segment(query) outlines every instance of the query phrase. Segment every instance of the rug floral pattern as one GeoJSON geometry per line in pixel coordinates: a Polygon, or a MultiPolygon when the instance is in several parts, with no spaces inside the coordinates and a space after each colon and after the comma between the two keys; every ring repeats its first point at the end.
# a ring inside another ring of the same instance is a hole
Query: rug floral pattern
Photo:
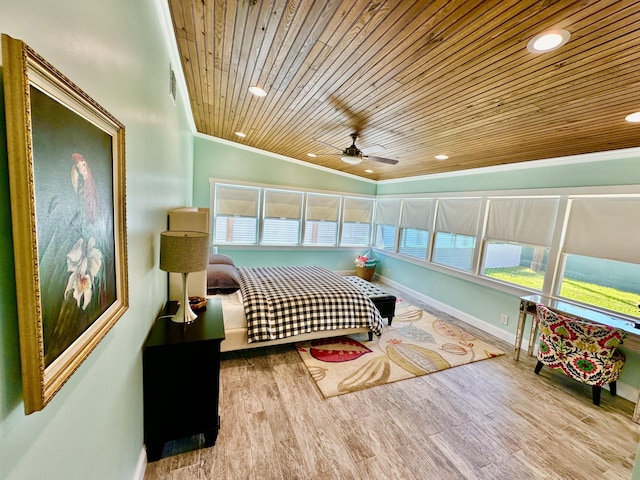
{"type": "Polygon", "coordinates": [[[324,397],[330,397],[431,373],[453,367],[503,355],[502,351],[480,340],[456,326],[399,299],[391,327],[386,325],[381,338],[369,342],[366,334],[337,337],[300,343],[296,348],[324,397]]]}

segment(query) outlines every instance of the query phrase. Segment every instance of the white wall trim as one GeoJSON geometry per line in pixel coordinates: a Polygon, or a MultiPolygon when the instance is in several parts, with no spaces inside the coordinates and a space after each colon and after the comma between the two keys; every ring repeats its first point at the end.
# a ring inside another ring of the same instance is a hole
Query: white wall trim
{"type": "Polygon", "coordinates": [[[492,173],[507,172],[536,168],[544,168],[552,166],[569,165],[594,162],[627,159],[640,157],[640,147],[632,148],[559,157],[521,162],[471,169],[467,169],[449,172],[401,178],[402,179],[381,180],[377,182],[379,185],[390,184],[414,181],[448,178],[492,173]]]}
{"type": "Polygon", "coordinates": [[[386,180],[373,180],[289,157],[202,133],[197,132],[193,134],[197,137],[229,146],[268,156],[307,167],[361,181],[378,185],[393,184],[415,181],[458,177],[491,173],[508,172],[536,168],[543,168],[554,166],[568,165],[636,158],[640,158],[640,147],[568,156],[514,163],[434,174],[429,174],[417,176],[386,180]]]}
{"type": "Polygon", "coordinates": [[[144,480],[145,473],[147,464],[147,455],[145,445],[143,444],[138,460],[134,474],[134,475],[132,480],[144,480]]]}
{"type": "MultiPolygon", "coordinates": [[[[486,332],[512,345],[515,343],[515,334],[506,331],[498,327],[452,307],[414,290],[402,284],[376,274],[376,280],[388,285],[396,289],[403,291],[425,303],[430,305],[437,309],[486,332]]],[[[625,383],[617,381],[617,394],[622,397],[634,403],[639,399],[640,389],[625,383]]],[[[521,348],[525,351],[520,354],[525,356],[528,346],[528,338],[526,330],[522,340],[521,348]]],[[[510,357],[513,353],[513,350],[508,350],[505,354],[510,357]]]]}
{"type": "Polygon", "coordinates": [[[511,333],[496,326],[486,322],[434,299],[414,290],[404,285],[384,277],[377,275],[375,279],[396,289],[407,292],[407,294],[416,298],[423,302],[428,304],[439,310],[486,332],[500,339],[513,345],[515,341],[515,334],[511,333]]]}
{"type": "MultiPolygon", "coordinates": [[[[154,4],[158,19],[159,24],[165,41],[165,45],[173,71],[176,77],[178,96],[182,98],[182,104],[189,123],[190,129],[194,135],[196,132],[196,128],[185,78],[173,28],[168,2],[165,0],[154,0],[154,4]]],[[[168,66],[167,66],[167,79],[169,75],[168,66]]]]}
{"type": "MultiPolygon", "coordinates": [[[[276,189],[306,193],[310,193],[328,195],[347,197],[355,197],[366,198],[374,200],[378,197],[374,194],[368,194],[354,193],[346,191],[336,190],[317,189],[301,187],[297,187],[284,184],[274,184],[258,182],[253,182],[231,179],[209,177],[209,184],[211,185],[218,184],[237,185],[261,188],[264,189],[276,189]]],[[[291,248],[288,244],[285,248],[291,248]]],[[[336,247],[327,247],[331,249],[336,247]]]]}

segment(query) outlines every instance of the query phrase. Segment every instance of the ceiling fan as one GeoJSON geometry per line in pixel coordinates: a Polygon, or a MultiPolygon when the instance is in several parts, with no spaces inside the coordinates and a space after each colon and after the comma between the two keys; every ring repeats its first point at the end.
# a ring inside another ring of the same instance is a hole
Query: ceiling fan
{"type": "Polygon", "coordinates": [[[355,144],[358,134],[356,133],[351,133],[352,145],[343,150],[334,146],[318,140],[318,142],[335,149],[343,151],[340,155],[341,160],[351,165],[356,165],[362,162],[362,160],[367,160],[394,165],[398,163],[398,160],[368,155],[367,152],[379,151],[385,148],[379,145],[373,146],[368,149],[360,150],[355,144]]]}

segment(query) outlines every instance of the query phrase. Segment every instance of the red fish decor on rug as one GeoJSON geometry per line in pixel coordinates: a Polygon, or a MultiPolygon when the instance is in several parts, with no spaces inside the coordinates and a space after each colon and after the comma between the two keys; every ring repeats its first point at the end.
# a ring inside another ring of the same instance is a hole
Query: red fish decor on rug
{"type": "Polygon", "coordinates": [[[367,353],[371,353],[371,350],[356,340],[346,337],[337,337],[312,341],[309,351],[310,355],[320,361],[334,363],[351,361],[356,359],[367,353]]]}

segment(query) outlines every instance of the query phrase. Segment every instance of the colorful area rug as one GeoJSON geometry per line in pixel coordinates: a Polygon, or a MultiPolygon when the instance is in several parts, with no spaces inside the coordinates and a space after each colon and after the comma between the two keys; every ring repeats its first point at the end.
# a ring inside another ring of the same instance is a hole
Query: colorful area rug
{"type": "Polygon", "coordinates": [[[419,376],[462,365],[503,355],[503,352],[455,326],[399,299],[396,305],[396,313],[391,326],[386,326],[381,338],[369,342],[366,334],[337,337],[306,342],[297,344],[297,350],[323,395],[330,397],[419,376]]]}

